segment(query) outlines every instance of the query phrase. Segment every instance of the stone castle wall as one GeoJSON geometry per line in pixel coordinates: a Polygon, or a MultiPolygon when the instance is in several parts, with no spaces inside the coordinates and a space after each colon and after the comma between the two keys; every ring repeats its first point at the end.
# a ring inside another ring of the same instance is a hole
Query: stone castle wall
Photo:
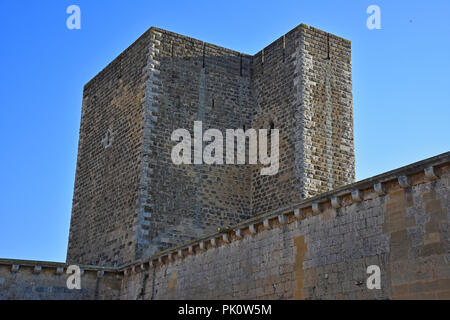
{"type": "Polygon", "coordinates": [[[351,46],[349,41],[305,25],[300,25],[259,52],[253,58],[252,88],[257,111],[252,123],[254,128],[269,128],[271,123],[280,130],[280,169],[277,175],[262,177],[259,173],[260,166],[252,166],[252,213],[261,214],[306,198],[331,190],[336,187],[354,182],[355,177],[354,166],[352,88],[351,75],[351,46]]]}
{"type": "Polygon", "coordinates": [[[296,116],[301,129],[297,136],[297,141],[302,141],[304,147],[302,152],[298,152],[300,158],[296,160],[296,165],[301,167],[300,181],[304,184],[303,189],[302,199],[332,190],[339,186],[345,185],[355,181],[355,162],[353,132],[352,72],[351,55],[351,45],[350,41],[311,27],[304,27],[305,31],[300,34],[301,55],[297,60],[303,77],[298,87],[302,103],[300,111],[296,116]]]}
{"type": "Polygon", "coordinates": [[[67,282],[69,275],[66,273],[68,265],[64,263],[0,259],[0,300],[107,300],[118,299],[120,295],[121,282],[116,269],[91,266],[80,266],[81,272],[81,290],[72,290],[67,288],[67,282]]]}
{"type": "Polygon", "coordinates": [[[121,293],[121,299],[450,299],[450,210],[450,152],[437,157],[334,190],[272,214],[255,218],[235,227],[230,233],[217,233],[153,256],[150,260],[125,267],[121,293]],[[368,290],[365,282],[370,275],[366,273],[368,265],[378,265],[381,270],[381,289],[368,290]]]}
{"type": "Polygon", "coordinates": [[[68,256],[68,262],[113,266],[120,266],[206,234],[297,201],[354,181],[353,125],[352,112],[350,43],[346,40],[304,25],[300,25],[255,55],[251,56],[153,27],[85,86],[68,256]],[[204,131],[210,128],[219,129],[224,135],[225,129],[276,128],[280,130],[280,169],[274,176],[260,176],[261,165],[173,165],[170,152],[175,144],[171,139],[172,132],[179,128],[188,129],[192,135],[194,121],[202,121],[204,131]],[[113,141],[106,149],[101,141],[113,141]]]}
{"type": "Polygon", "coordinates": [[[224,135],[226,129],[242,128],[246,123],[248,125],[254,111],[250,85],[250,57],[244,56],[237,52],[153,27],[150,54],[151,64],[155,65],[155,71],[151,71],[153,91],[147,95],[146,110],[151,110],[147,144],[144,147],[147,153],[145,173],[146,189],[142,195],[143,209],[142,214],[149,224],[142,227],[149,232],[143,237],[143,255],[148,255],[182,242],[194,239],[205,233],[250,218],[250,196],[247,191],[250,187],[248,166],[218,165],[174,165],[171,158],[171,151],[176,142],[171,141],[171,133],[179,128],[187,129],[193,135],[194,121],[202,121],[204,131],[211,128],[219,129],[224,135]]]}
{"type": "Polygon", "coordinates": [[[140,185],[143,136],[143,113],[141,101],[144,95],[146,75],[147,54],[150,33],[147,32],[84,87],[77,163],[68,249],[67,261],[85,264],[115,266],[134,261],[136,257],[137,236],[135,230],[138,217],[138,192],[140,185]],[[110,131],[110,146],[104,141],[110,131]]]}
{"type": "Polygon", "coordinates": [[[104,268],[96,266],[82,266],[81,290],[66,289],[66,264],[32,261],[8,260],[0,259],[0,299],[302,299],[450,299],[450,152],[331,191],[264,215],[258,216],[232,227],[229,232],[212,234],[153,255],[148,259],[117,268],[104,268]],[[368,290],[366,286],[368,265],[378,265],[381,270],[381,289],[368,290]]]}

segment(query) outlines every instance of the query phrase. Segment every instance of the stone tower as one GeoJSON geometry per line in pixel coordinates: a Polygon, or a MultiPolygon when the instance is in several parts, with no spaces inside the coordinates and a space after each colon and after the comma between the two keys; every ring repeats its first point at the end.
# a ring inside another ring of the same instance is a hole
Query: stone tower
{"type": "Polygon", "coordinates": [[[252,217],[266,213],[354,181],[351,46],[349,41],[302,24],[254,55],[247,55],[167,31],[152,27],[88,83],[84,87],[77,163],[67,262],[119,266],[144,258],[156,252],[252,217]],[[280,129],[280,164],[278,173],[271,176],[260,176],[260,165],[174,165],[171,159],[171,150],[175,143],[171,139],[172,132],[180,127],[192,131],[194,121],[202,121],[204,129],[271,128],[280,129]]]}

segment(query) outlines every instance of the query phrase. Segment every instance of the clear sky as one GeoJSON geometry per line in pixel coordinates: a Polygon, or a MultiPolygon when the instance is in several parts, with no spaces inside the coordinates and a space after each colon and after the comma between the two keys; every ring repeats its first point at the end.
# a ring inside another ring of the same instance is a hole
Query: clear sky
{"type": "Polygon", "coordinates": [[[2,43],[0,54],[1,77],[0,82],[1,109],[0,128],[0,257],[7,258],[65,261],[75,169],[83,85],[94,76],[152,25],[246,53],[255,53],[299,24],[304,23],[351,40],[352,46],[356,171],[359,180],[448,151],[450,144],[450,1],[382,1],[378,0],[280,1],[211,1],[129,1],[1,0],[0,15],[0,36],[2,43]],[[69,30],[66,26],[66,8],[74,3],[81,8],[81,30],[69,30]],[[373,3],[381,8],[381,30],[368,30],[366,8],[373,3]]]}

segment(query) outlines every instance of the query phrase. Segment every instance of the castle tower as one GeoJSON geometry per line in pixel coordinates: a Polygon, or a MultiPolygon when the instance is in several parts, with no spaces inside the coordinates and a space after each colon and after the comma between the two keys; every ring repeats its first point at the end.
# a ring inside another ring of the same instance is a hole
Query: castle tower
{"type": "Polygon", "coordinates": [[[167,31],[152,27],[84,87],[78,154],[67,262],[112,266],[124,264],[147,257],[156,252],[263,213],[269,212],[354,181],[351,49],[349,41],[305,25],[300,25],[253,56],[247,55],[167,31]],[[180,127],[193,132],[194,121],[202,121],[203,130],[213,128],[221,130],[243,128],[278,128],[280,133],[280,160],[278,174],[260,175],[261,165],[175,165],[171,159],[171,150],[175,144],[171,139],[172,132],[180,127]]]}

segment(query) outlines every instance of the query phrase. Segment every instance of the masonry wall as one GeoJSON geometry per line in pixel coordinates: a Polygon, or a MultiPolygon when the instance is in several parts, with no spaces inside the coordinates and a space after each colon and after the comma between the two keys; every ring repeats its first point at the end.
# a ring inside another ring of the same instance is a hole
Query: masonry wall
{"type": "Polygon", "coordinates": [[[117,276],[116,271],[103,268],[85,268],[81,277],[81,289],[67,289],[67,280],[70,274],[66,274],[68,265],[61,263],[51,263],[34,261],[8,260],[0,259],[0,300],[108,300],[119,299],[121,278],[117,276]]]}
{"type": "Polygon", "coordinates": [[[223,228],[354,181],[354,168],[350,45],[348,41],[304,25],[300,25],[255,55],[251,56],[153,27],[149,30],[85,86],[84,91],[70,236],[67,260],[71,262],[109,266],[122,266],[178,244],[198,238],[219,228],[223,228]],[[280,129],[280,161],[278,174],[270,176],[260,175],[261,165],[174,165],[171,158],[171,150],[177,142],[171,141],[172,132],[180,128],[193,132],[194,121],[202,121],[204,131],[213,127],[225,134],[226,129],[280,129]]]}
{"type": "Polygon", "coordinates": [[[151,85],[153,93],[147,96],[147,104],[151,106],[148,165],[147,178],[147,193],[141,197],[145,200],[142,229],[149,230],[143,241],[143,257],[224,227],[232,225],[256,215],[262,214],[354,181],[354,162],[350,42],[305,25],[300,25],[252,57],[153,27],[149,64],[156,66],[157,72],[151,85]],[[204,165],[173,165],[170,153],[174,143],[170,139],[171,133],[178,128],[192,129],[194,120],[202,121],[204,130],[215,127],[224,133],[227,128],[276,128],[280,130],[280,169],[274,176],[260,175],[261,165],[204,165]]]}
{"type": "Polygon", "coordinates": [[[304,147],[296,153],[296,164],[300,179],[299,183],[304,191],[303,199],[326,192],[355,181],[355,165],[353,127],[352,76],[351,51],[351,43],[347,40],[309,26],[302,25],[300,36],[300,58],[297,62],[297,66],[301,72],[302,76],[297,87],[300,92],[301,106],[296,115],[296,119],[299,124],[296,139],[296,143],[302,142],[304,147]]]}
{"type": "MultiPolygon", "coordinates": [[[[254,109],[250,88],[250,57],[237,52],[157,28],[152,28],[150,64],[156,66],[157,72],[153,74],[153,95],[148,93],[146,103],[152,111],[148,142],[145,147],[147,155],[145,176],[147,180],[147,191],[142,194],[143,204],[143,215],[148,222],[142,227],[149,232],[144,238],[143,251],[144,257],[177,244],[197,238],[202,235],[250,218],[250,173],[247,165],[174,165],[171,158],[171,151],[177,142],[171,141],[172,132],[179,128],[186,129],[193,135],[194,121],[202,121],[203,132],[211,128],[220,130],[225,138],[225,130],[242,128],[245,124],[249,125],[254,109]]],[[[194,161],[192,144],[191,162],[194,161]]]]}
{"type": "Polygon", "coordinates": [[[143,134],[144,112],[142,101],[147,77],[147,55],[150,32],[147,32],[88,83],[84,88],[77,163],[67,259],[69,263],[115,266],[136,261],[138,214],[138,193],[141,178],[143,151],[143,134]],[[109,129],[111,145],[105,148],[104,143],[109,129]]]}
{"type": "Polygon", "coordinates": [[[350,299],[450,299],[450,238],[449,234],[450,158],[449,153],[337,189],[333,191],[300,203],[292,209],[279,213],[253,219],[233,228],[233,233],[216,234],[153,256],[147,263],[126,268],[121,293],[121,299],[350,299]],[[365,282],[369,276],[366,272],[368,265],[378,265],[381,270],[381,289],[368,290],[365,282]]]}
{"type": "Polygon", "coordinates": [[[81,290],[69,290],[66,286],[68,264],[60,263],[0,259],[0,299],[262,299],[450,299],[450,152],[349,185],[334,190],[295,204],[291,207],[250,219],[232,227],[229,232],[215,233],[156,254],[141,262],[136,262],[120,268],[108,268],[82,265],[81,290]],[[369,265],[378,265],[381,271],[381,289],[369,290],[366,286],[369,265]]]}

